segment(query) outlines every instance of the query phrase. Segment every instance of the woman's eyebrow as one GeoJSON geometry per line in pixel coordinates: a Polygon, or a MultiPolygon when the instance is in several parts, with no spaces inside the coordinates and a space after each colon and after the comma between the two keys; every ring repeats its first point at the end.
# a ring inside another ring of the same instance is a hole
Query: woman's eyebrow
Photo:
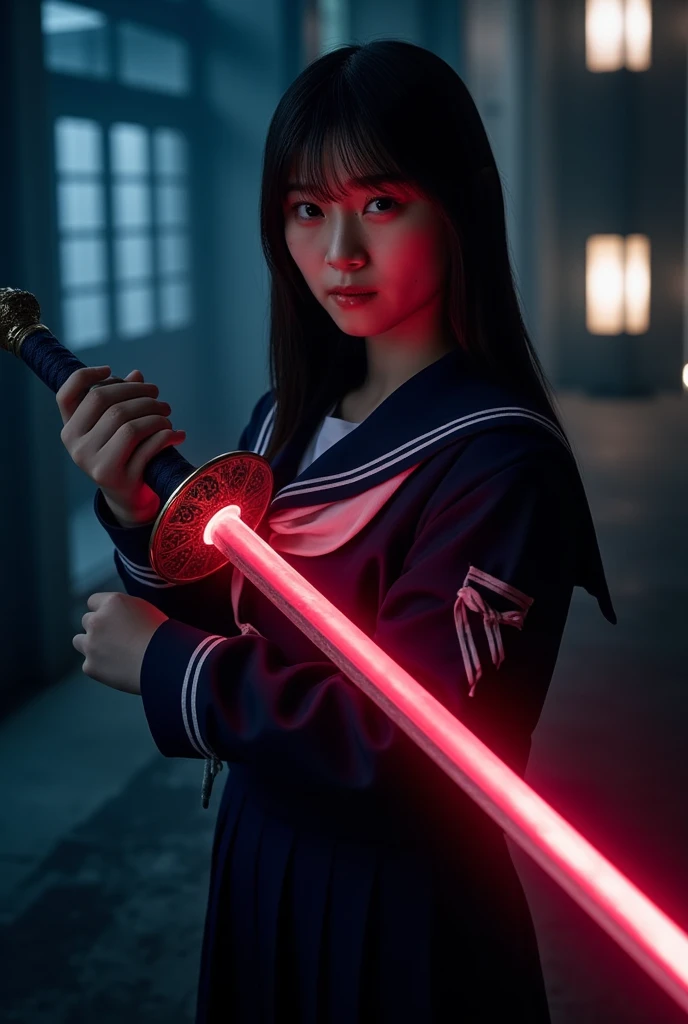
{"type": "MultiPolygon", "coordinates": [[[[364,188],[373,187],[385,184],[401,183],[406,180],[402,174],[395,172],[390,172],[383,174],[375,174],[358,177],[350,178],[347,182],[345,187],[350,190],[353,187],[364,188]]],[[[287,186],[287,195],[294,191],[305,192],[311,192],[315,191],[315,186],[313,183],[301,182],[290,182],[287,186]]]]}

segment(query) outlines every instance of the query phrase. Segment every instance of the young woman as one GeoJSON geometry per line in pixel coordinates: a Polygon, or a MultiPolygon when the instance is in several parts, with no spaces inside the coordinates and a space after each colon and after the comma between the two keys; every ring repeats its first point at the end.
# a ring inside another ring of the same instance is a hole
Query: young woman
{"type": "MultiPolygon", "coordinates": [[[[610,622],[615,620],[582,482],[520,314],[509,262],[501,182],[479,114],[461,78],[435,54],[406,42],[384,40],[336,49],[310,64],[291,85],[275,110],[266,141],[261,200],[261,234],[271,277],[270,389],[259,398],[237,447],[266,455],[275,474],[274,498],[258,533],[521,776],[553,672],[574,586],[589,590],[610,622]],[[369,294],[357,300],[337,298],[331,290],[351,287],[369,294]]],[[[79,648],[93,653],[86,674],[140,695],[154,740],[165,757],[217,758],[229,766],[217,820],[198,998],[197,1024],[282,1022],[547,1022],[549,1013],[532,919],[502,831],[267,599],[229,565],[205,580],[178,588],[157,577],[146,556],[154,509],[128,517],[107,497],[102,457],[95,511],[116,546],[115,562],[130,598],[94,604],[79,648]],[[97,667],[97,648],[104,664],[134,665],[127,680],[97,667]]],[[[178,441],[151,415],[136,436],[144,401],[139,382],[109,384],[88,395],[77,410],[83,430],[116,401],[133,425],[129,438],[158,437],[158,447],[178,441]]]]}

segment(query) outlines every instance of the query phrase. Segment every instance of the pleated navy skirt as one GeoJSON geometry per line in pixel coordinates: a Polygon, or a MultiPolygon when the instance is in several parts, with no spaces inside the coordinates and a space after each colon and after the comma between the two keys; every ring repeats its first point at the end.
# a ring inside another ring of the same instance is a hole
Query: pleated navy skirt
{"type": "Polygon", "coordinates": [[[414,848],[340,835],[292,817],[249,783],[242,770],[230,765],[216,825],[198,992],[196,1024],[445,1024],[483,1024],[523,1019],[531,1024],[551,1024],[535,934],[525,895],[503,839],[474,878],[442,868],[414,848]]]}

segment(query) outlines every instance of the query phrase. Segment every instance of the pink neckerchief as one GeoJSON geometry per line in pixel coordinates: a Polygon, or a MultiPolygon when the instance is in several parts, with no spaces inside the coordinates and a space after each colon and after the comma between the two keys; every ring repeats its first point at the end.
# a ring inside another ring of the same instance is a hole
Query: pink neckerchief
{"type": "MultiPolygon", "coordinates": [[[[415,468],[419,463],[382,483],[348,499],[268,513],[268,524],[270,528],[268,543],[273,550],[303,556],[317,556],[336,550],[353,537],[369,522],[415,468]]],[[[239,601],[244,575],[235,569],[232,574],[231,597],[235,621],[242,633],[258,631],[250,624],[241,622],[239,616],[239,601]]]]}

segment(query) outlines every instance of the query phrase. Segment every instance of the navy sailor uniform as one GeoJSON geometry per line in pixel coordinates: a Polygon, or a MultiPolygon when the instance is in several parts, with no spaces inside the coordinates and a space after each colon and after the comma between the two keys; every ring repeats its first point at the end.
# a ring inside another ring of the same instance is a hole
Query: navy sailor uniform
{"type": "MultiPolygon", "coordinates": [[[[171,617],[156,630],[145,653],[141,674],[142,705],[156,745],[165,757],[217,758],[227,766],[215,832],[198,995],[197,1024],[299,1021],[305,1024],[526,1021],[542,1024],[550,1020],[532,918],[502,830],[276,607],[242,576],[239,628],[231,600],[233,568],[230,564],[203,580],[180,586],[167,584],[149,566],[150,526],[119,528],[98,491],[95,512],[115,544],[115,564],[128,593],[149,600],[171,617]]],[[[395,483],[380,507],[315,557],[295,549],[284,558],[521,776],[559,651],[574,585],[588,590],[609,622],[616,622],[583,485],[562,432],[535,400],[485,377],[457,349],[417,373],[388,396],[368,417],[300,469],[326,410],[310,406],[292,439],[271,462],[275,480],[272,503],[257,533],[269,541],[271,520],[321,506],[334,515],[395,483]]],[[[236,447],[264,454],[275,415],[274,395],[262,394],[236,447]]]]}

